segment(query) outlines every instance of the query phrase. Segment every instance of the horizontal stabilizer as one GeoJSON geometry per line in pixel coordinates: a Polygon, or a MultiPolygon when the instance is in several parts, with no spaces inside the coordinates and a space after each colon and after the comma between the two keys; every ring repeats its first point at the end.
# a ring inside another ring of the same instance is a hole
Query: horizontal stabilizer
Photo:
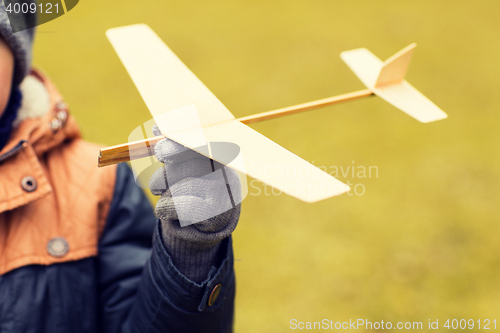
{"type": "Polygon", "coordinates": [[[373,87],[374,87],[381,69],[382,63],[379,58],[378,58],[366,48],[361,48],[353,50],[341,52],[340,56],[342,59],[358,77],[362,81],[364,85],[371,89],[373,87]]]}
{"type": "Polygon", "coordinates": [[[447,118],[447,114],[445,113],[431,101],[406,81],[404,80],[397,84],[387,85],[380,88],[374,88],[372,91],[377,95],[399,109],[421,122],[426,123],[447,118]]]}

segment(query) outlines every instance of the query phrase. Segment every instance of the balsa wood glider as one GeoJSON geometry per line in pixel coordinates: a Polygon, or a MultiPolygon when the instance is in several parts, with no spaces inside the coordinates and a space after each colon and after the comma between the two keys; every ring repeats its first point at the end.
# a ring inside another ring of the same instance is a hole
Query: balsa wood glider
{"type": "Polygon", "coordinates": [[[340,56],[369,89],[236,119],[229,111],[162,41],[147,25],[139,24],[107,30],[107,35],[139,91],[163,135],[138,141],[102,149],[99,156],[99,167],[153,155],[155,143],[166,137],[229,166],[279,190],[306,202],[314,202],[347,192],[348,186],[245,125],[252,123],[373,95],[377,95],[419,121],[426,123],[446,118],[446,114],[403,79],[416,44],[412,44],[383,62],[365,48],[342,52],[340,56]],[[201,128],[207,143],[228,142],[238,145],[245,165],[232,165],[217,156],[212,155],[206,148],[200,148],[199,140],[194,138],[201,128]],[[282,172],[291,169],[301,172],[282,172]],[[198,116],[192,121],[193,112],[198,116]]]}

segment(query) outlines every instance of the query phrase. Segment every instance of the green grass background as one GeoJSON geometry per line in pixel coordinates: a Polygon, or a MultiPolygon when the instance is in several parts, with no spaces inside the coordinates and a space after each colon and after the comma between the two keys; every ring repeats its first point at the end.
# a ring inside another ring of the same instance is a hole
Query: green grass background
{"type": "Polygon", "coordinates": [[[338,56],[341,51],[365,46],[383,60],[413,41],[418,44],[406,79],[449,114],[448,120],[423,125],[380,99],[371,98],[254,125],[253,128],[307,160],[326,167],[377,166],[379,177],[363,178],[339,175],[339,179],[364,186],[365,195],[345,195],[310,205],[284,195],[250,195],[245,199],[239,225],[234,234],[237,282],[235,332],[289,332],[289,320],[312,321],[327,318],[337,321],[362,318],[374,321],[423,321],[425,328],[429,319],[500,319],[500,236],[499,215],[500,194],[499,121],[500,26],[498,1],[295,1],[112,1],[82,0],[71,12],[39,27],[35,47],[35,64],[46,70],[64,95],[88,140],[109,145],[126,142],[130,132],[151,116],[103,32],[110,27],[146,22],[237,117],[361,89],[363,85],[338,56]]]}

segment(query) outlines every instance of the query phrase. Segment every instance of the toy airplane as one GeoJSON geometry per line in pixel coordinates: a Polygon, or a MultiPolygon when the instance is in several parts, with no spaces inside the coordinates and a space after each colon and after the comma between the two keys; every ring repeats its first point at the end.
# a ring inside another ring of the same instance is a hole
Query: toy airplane
{"type": "Polygon", "coordinates": [[[99,167],[148,156],[154,154],[153,144],[166,137],[173,140],[292,196],[307,202],[318,201],[350,191],[348,186],[245,125],[252,123],[373,95],[377,95],[409,115],[424,123],[446,118],[446,114],[403,79],[416,44],[412,44],[383,62],[365,48],[341,52],[341,57],[369,89],[236,119],[228,110],[176,56],[147,25],[139,24],[107,30],[107,35],[139,91],[163,135],[138,141],[102,149],[99,156],[99,167]],[[197,113],[198,125],[202,130],[207,143],[228,142],[236,144],[243,156],[244,166],[230,164],[210,154],[207,148],[201,149],[197,140],[192,140],[193,125],[187,125],[185,119],[194,109],[197,113]],[[172,111],[177,116],[166,119],[162,116],[172,111]],[[291,174],[282,170],[302,170],[291,174]]]}

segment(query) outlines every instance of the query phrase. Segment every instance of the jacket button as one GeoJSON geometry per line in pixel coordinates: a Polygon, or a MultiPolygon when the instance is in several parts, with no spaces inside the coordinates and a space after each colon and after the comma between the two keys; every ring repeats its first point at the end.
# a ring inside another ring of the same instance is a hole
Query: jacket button
{"type": "Polygon", "coordinates": [[[61,129],[63,124],[61,120],[57,118],[53,118],[50,123],[50,126],[53,132],[54,133],[55,133],[60,129],[61,129]]]}
{"type": "Polygon", "coordinates": [[[37,187],[37,183],[35,179],[31,176],[27,176],[21,179],[21,186],[23,190],[27,192],[31,192],[35,191],[37,187]]]}
{"type": "Polygon", "coordinates": [[[217,284],[212,291],[209,298],[208,302],[208,306],[212,306],[214,304],[218,297],[222,288],[222,286],[221,284],[217,284]]]}
{"type": "Polygon", "coordinates": [[[57,119],[59,119],[62,123],[63,121],[63,125],[67,120],[68,116],[68,112],[65,110],[60,110],[62,111],[58,111],[56,114],[57,119]]]}
{"type": "Polygon", "coordinates": [[[52,256],[57,258],[62,257],[68,253],[69,249],[69,245],[67,241],[63,238],[61,237],[57,237],[50,240],[47,245],[47,252],[52,256]]]}

